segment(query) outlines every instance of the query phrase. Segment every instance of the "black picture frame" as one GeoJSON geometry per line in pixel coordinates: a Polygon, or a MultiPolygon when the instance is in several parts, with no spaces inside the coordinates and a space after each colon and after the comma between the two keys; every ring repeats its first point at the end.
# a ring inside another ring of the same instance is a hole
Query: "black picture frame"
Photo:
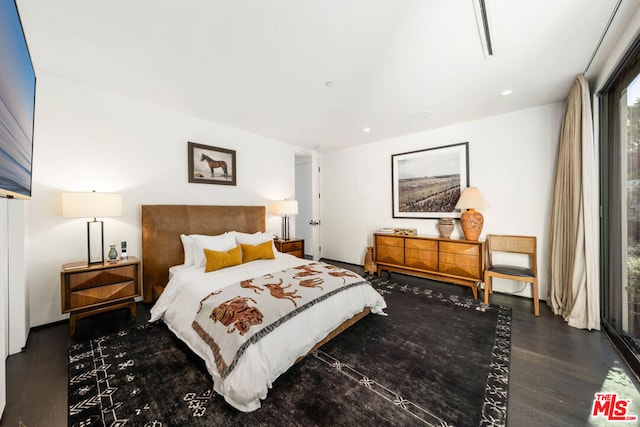
{"type": "Polygon", "coordinates": [[[188,142],[188,182],[192,183],[230,185],[235,186],[237,177],[236,160],[236,151],[228,149],[200,144],[192,142],[188,142]]]}
{"type": "Polygon", "coordinates": [[[424,219],[448,217],[459,218],[461,213],[455,206],[463,190],[469,186],[469,142],[448,145],[392,155],[392,211],[393,218],[411,218],[424,219]]]}

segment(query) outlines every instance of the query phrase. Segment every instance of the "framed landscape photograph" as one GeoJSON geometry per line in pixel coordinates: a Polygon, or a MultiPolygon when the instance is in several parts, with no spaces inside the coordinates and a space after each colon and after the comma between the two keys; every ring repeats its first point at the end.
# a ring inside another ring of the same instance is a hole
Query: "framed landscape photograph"
{"type": "Polygon", "coordinates": [[[454,208],[463,189],[469,186],[468,142],[392,155],[392,202],[394,218],[439,218],[446,217],[459,218],[461,213],[454,208]]]}
{"type": "Polygon", "coordinates": [[[236,186],[236,152],[233,150],[199,144],[192,142],[188,142],[188,182],[193,183],[198,183],[228,185],[236,186]]]}

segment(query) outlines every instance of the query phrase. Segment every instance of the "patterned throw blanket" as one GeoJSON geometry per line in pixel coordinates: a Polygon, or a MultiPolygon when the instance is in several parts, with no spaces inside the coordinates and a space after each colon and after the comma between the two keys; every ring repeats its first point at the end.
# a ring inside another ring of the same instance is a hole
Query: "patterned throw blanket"
{"type": "Polygon", "coordinates": [[[192,326],[198,334],[212,349],[220,376],[224,379],[230,374],[249,345],[257,342],[281,324],[317,303],[337,293],[352,287],[367,284],[360,276],[347,270],[320,262],[291,268],[238,283],[213,292],[202,300],[192,326]]]}

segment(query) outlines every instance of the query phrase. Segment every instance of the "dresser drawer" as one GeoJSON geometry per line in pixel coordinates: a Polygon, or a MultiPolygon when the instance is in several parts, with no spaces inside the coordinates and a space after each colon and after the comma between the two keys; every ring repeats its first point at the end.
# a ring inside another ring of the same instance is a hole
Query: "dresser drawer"
{"type": "Polygon", "coordinates": [[[396,264],[400,265],[404,264],[404,247],[390,246],[378,245],[376,253],[376,262],[381,263],[385,263],[396,264]]]}
{"type": "Polygon", "coordinates": [[[438,245],[437,241],[424,240],[420,239],[406,239],[405,256],[405,263],[407,267],[430,270],[436,270],[438,267],[438,245]]]}
{"type": "Polygon", "coordinates": [[[386,236],[382,236],[376,235],[376,244],[379,245],[398,247],[404,248],[404,237],[386,236]]]}
{"type": "Polygon", "coordinates": [[[384,263],[400,265],[404,264],[405,260],[404,237],[388,236],[375,235],[376,245],[375,261],[379,263],[384,263]]]}
{"type": "Polygon", "coordinates": [[[482,259],[480,255],[481,246],[472,244],[445,242],[441,242],[440,247],[439,270],[442,273],[482,280],[482,259]]]}
{"type": "Polygon", "coordinates": [[[440,242],[440,253],[464,254],[462,255],[478,256],[481,248],[479,245],[459,242],[440,242]]]}
{"type": "Polygon", "coordinates": [[[67,275],[67,279],[69,290],[72,291],[87,289],[125,282],[133,281],[136,277],[136,270],[137,266],[133,265],[126,265],[128,266],[115,267],[102,270],[80,272],[67,275]]]}

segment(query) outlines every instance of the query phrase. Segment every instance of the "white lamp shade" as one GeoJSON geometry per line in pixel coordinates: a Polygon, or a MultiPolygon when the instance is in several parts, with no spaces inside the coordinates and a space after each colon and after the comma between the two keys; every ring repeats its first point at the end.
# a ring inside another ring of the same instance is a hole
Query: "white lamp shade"
{"type": "Polygon", "coordinates": [[[468,209],[477,209],[481,210],[490,207],[487,201],[477,187],[469,187],[464,189],[455,207],[457,209],[465,210],[468,209]]]}
{"type": "Polygon", "coordinates": [[[64,217],[81,217],[85,218],[108,217],[122,216],[122,195],[113,193],[83,192],[75,192],[73,193],[62,193],[62,212],[64,217]]]}
{"type": "Polygon", "coordinates": [[[282,200],[280,201],[272,201],[269,205],[269,209],[272,214],[279,215],[298,215],[298,202],[295,200],[282,200]]]}

